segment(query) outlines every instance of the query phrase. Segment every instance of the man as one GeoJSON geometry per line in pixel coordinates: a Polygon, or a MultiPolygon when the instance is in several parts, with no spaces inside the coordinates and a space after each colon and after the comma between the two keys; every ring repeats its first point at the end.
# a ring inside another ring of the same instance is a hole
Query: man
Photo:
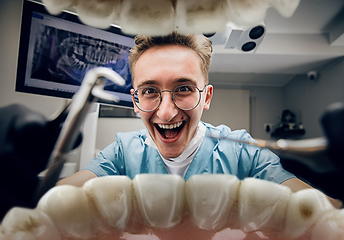
{"type": "Polygon", "coordinates": [[[147,129],[135,132],[117,134],[117,141],[111,144],[100,153],[95,159],[85,166],[83,170],[61,181],[57,184],[72,184],[80,187],[86,181],[92,178],[110,175],[126,175],[132,178],[141,173],[169,173],[181,175],[186,180],[194,174],[211,173],[223,173],[236,175],[240,180],[250,176],[275,182],[289,187],[294,191],[310,187],[282,168],[278,157],[269,150],[226,140],[210,138],[208,134],[244,140],[251,140],[250,135],[243,130],[232,131],[226,126],[215,127],[200,121],[203,110],[209,109],[214,87],[208,84],[208,72],[211,60],[212,46],[208,39],[203,36],[185,36],[174,32],[170,36],[158,37],[137,37],[129,58],[134,90],[131,90],[135,110],[140,116],[147,129]]]}

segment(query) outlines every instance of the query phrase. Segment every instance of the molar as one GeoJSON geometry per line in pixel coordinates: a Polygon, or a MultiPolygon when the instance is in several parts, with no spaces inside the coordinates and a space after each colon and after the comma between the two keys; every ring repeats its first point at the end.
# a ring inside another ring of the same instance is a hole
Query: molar
{"type": "Polygon", "coordinates": [[[206,230],[218,229],[225,226],[231,208],[233,204],[237,199],[236,193],[240,182],[235,176],[222,174],[216,175],[210,175],[194,175],[186,182],[185,187],[187,205],[190,212],[191,221],[199,228],[206,230]]]}
{"type": "Polygon", "coordinates": [[[276,232],[280,232],[284,229],[285,216],[287,207],[292,194],[290,188],[271,182],[254,178],[247,178],[242,181],[240,190],[238,219],[240,228],[246,232],[259,230],[269,232],[273,231],[276,232]]]}
{"type": "Polygon", "coordinates": [[[73,237],[82,238],[89,238],[94,236],[93,230],[92,221],[91,207],[89,203],[85,193],[82,188],[72,186],[68,185],[61,185],[53,188],[46,193],[40,200],[38,204],[37,208],[47,214],[54,223],[56,227],[60,229],[63,234],[70,235],[73,237]]]}
{"type": "Polygon", "coordinates": [[[338,210],[330,211],[323,216],[316,224],[313,230],[312,235],[312,240],[334,240],[343,239],[344,233],[344,209],[340,209],[342,210],[338,210]]]}
{"type": "Polygon", "coordinates": [[[127,226],[132,210],[132,182],[130,178],[126,176],[109,176],[107,177],[95,178],[88,181],[83,185],[83,188],[90,201],[94,203],[96,208],[107,225],[119,229],[123,229],[127,226]]]}
{"type": "Polygon", "coordinates": [[[33,210],[19,207],[15,207],[10,210],[5,216],[1,223],[0,232],[0,239],[13,239],[29,240],[33,239],[38,240],[61,240],[61,235],[58,230],[48,216],[44,213],[36,209],[33,210]]]}
{"type": "Polygon", "coordinates": [[[284,233],[287,237],[296,238],[301,236],[320,218],[327,212],[335,209],[328,200],[326,196],[318,190],[312,189],[305,189],[294,193],[293,193],[289,202],[286,214],[286,221],[285,226],[284,233]]]}
{"type": "Polygon", "coordinates": [[[184,199],[185,195],[184,190],[184,181],[179,175],[167,175],[145,174],[140,175],[136,175],[133,181],[133,187],[138,207],[141,214],[145,222],[151,227],[164,228],[169,228],[175,226],[180,223],[183,217],[184,203],[184,199]]]}

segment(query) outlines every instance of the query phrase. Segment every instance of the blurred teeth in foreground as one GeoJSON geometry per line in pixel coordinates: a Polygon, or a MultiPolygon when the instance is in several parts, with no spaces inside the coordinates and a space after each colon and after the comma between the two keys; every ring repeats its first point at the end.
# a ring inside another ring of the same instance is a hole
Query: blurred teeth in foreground
{"type": "Polygon", "coordinates": [[[173,31],[177,31],[184,34],[194,34],[211,33],[223,31],[229,22],[241,27],[251,27],[262,23],[265,17],[267,9],[271,7],[275,8],[283,17],[290,17],[294,13],[299,4],[300,0],[237,0],[121,0],[42,0],[49,12],[55,15],[66,9],[74,9],[77,13],[81,21],[90,26],[101,28],[107,28],[111,24],[120,25],[123,32],[134,35],[138,34],[147,35],[163,35],[168,34],[173,31]]]}
{"type": "Polygon", "coordinates": [[[335,209],[330,203],[324,194],[314,189],[308,189],[293,193],[286,187],[270,182],[253,178],[247,178],[241,181],[235,176],[224,174],[211,174],[195,175],[186,181],[176,175],[141,174],[137,176],[132,180],[126,176],[112,176],[92,179],[86,182],[83,187],[63,186],[54,187],[41,198],[36,209],[14,208],[9,211],[1,223],[0,230],[1,239],[45,239],[58,240],[66,238],[95,239],[103,234],[112,235],[116,231],[122,235],[126,232],[140,232],[138,226],[154,229],[166,230],[166,234],[174,234],[177,228],[179,232],[186,232],[185,228],[204,232],[211,231],[215,233],[227,228],[240,230],[247,234],[258,231],[272,239],[308,239],[312,240],[329,239],[344,239],[344,210],[335,209]]]}

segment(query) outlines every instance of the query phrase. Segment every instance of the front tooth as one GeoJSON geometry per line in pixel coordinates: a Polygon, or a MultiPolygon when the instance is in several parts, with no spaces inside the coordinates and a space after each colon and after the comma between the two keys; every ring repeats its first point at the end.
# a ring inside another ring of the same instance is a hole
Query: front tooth
{"type": "Polygon", "coordinates": [[[180,223],[183,216],[184,200],[184,181],[179,175],[165,175],[145,174],[140,175],[136,175],[133,181],[133,187],[139,210],[145,222],[153,227],[162,228],[169,228],[175,226],[180,223]]]}
{"type": "Polygon", "coordinates": [[[16,207],[10,210],[5,216],[1,224],[0,233],[0,239],[19,239],[52,240],[61,240],[61,235],[57,229],[49,218],[46,214],[38,210],[34,209],[34,210],[16,207]]]}
{"type": "Polygon", "coordinates": [[[227,0],[215,0],[211,1],[207,0],[178,0],[176,4],[176,16],[175,20],[176,30],[181,33],[186,34],[192,34],[211,33],[221,31],[226,27],[228,11],[228,5],[227,0]]]}
{"type": "Polygon", "coordinates": [[[126,176],[111,176],[107,177],[95,178],[86,182],[83,186],[83,188],[89,198],[94,204],[100,214],[107,224],[113,227],[120,229],[124,229],[127,225],[130,216],[132,211],[132,201],[131,186],[132,182],[130,178],[126,176]]]}
{"type": "Polygon", "coordinates": [[[186,198],[192,222],[199,228],[207,230],[219,229],[225,225],[231,208],[234,202],[237,198],[237,191],[240,181],[235,176],[222,174],[216,175],[210,175],[193,175],[186,183],[185,189],[186,193],[186,198]]]}
{"type": "Polygon", "coordinates": [[[174,9],[171,0],[130,0],[128,1],[123,1],[120,16],[120,24],[124,32],[131,34],[138,34],[156,36],[166,35],[172,32],[174,28],[174,9]]]}
{"type": "Polygon", "coordinates": [[[344,209],[340,210],[337,210],[331,211],[327,213],[318,221],[313,229],[312,234],[312,240],[336,240],[343,239],[344,235],[344,209]]]}
{"type": "Polygon", "coordinates": [[[88,238],[94,236],[92,229],[92,222],[91,207],[88,201],[85,193],[82,188],[72,186],[68,185],[61,185],[53,188],[46,193],[40,200],[37,207],[40,210],[46,213],[55,224],[62,232],[77,238],[88,238]]]}
{"type": "Polygon", "coordinates": [[[292,194],[287,210],[285,227],[284,234],[288,237],[295,238],[299,237],[305,233],[312,225],[318,219],[326,212],[333,210],[335,209],[328,200],[326,196],[318,190],[312,189],[305,189],[292,194]]]}
{"type": "Polygon", "coordinates": [[[252,178],[246,178],[241,184],[239,202],[240,206],[238,214],[239,224],[240,228],[246,232],[261,230],[268,232],[279,232],[283,230],[286,210],[292,194],[291,190],[287,187],[263,180],[252,178]]]}

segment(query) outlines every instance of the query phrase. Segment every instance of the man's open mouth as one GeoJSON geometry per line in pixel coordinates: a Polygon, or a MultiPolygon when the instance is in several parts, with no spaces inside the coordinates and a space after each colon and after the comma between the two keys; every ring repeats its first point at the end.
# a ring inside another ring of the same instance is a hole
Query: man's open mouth
{"type": "Polygon", "coordinates": [[[167,139],[172,139],[176,137],[182,129],[184,125],[183,123],[185,122],[181,121],[173,124],[155,124],[156,128],[161,135],[162,136],[167,139]]]}

